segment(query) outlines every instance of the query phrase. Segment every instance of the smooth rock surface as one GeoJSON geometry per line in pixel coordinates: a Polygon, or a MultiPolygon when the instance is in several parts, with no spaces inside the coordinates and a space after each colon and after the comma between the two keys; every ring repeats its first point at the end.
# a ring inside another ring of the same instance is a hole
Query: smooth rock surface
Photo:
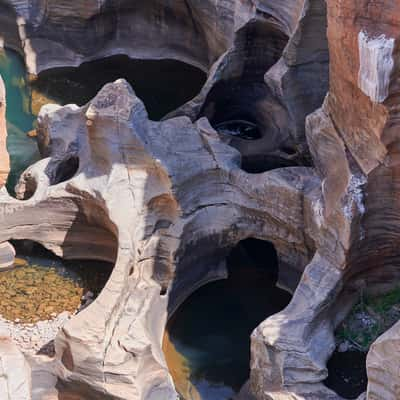
{"type": "Polygon", "coordinates": [[[0,341],[0,398],[6,400],[31,400],[31,372],[30,367],[23,355],[13,343],[10,339],[1,336],[0,341]]]}

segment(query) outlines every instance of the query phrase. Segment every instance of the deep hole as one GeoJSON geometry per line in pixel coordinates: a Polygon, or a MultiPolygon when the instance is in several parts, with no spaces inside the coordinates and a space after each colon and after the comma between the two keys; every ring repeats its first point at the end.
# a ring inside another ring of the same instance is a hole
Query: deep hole
{"type": "Polygon", "coordinates": [[[192,394],[198,392],[200,399],[212,399],[227,400],[237,393],[249,377],[250,351],[250,336],[252,331],[267,317],[280,311],[289,303],[291,296],[286,292],[276,287],[278,275],[278,258],[274,247],[270,242],[254,239],[246,239],[233,248],[227,257],[229,279],[207,284],[192,294],[178,309],[169,321],[164,342],[164,350],[169,368],[173,376],[177,389],[185,400],[198,397],[192,394]]]}
{"type": "Polygon", "coordinates": [[[51,184],[53,185],[64,182],[74,177],[79,168],[79,158],[76,156],[72,156],[59,162],[53,177],[52,176],[51,184]]]}
{"type": "Polygon", "coordinates": [[[368,381],[366,367],[366,360],[367,354],[360,351],[352,351],[342,352],[335,351],[327,364],[329,376],[324,382],[327,387],[335,391],[339,395],[347,399],[356,399],[367,390],[368,381]]]}
{"type": "Polygon", "coordinates": [[[76,68],[56,68],[40,73],[37,80],[33,84],[33,88],[50,98],[57,100],[62,104],[72,103],[82,105],[91,100],[106,83],[114,81],[120,78],[125,78],[133,87],[137,95],[144,103],[151,119],[158,120],[196,96],[206,81],[206,74],[196,67],[174,60],[135,60],[123,55],[119,55],[85,63],[76,68]]]}

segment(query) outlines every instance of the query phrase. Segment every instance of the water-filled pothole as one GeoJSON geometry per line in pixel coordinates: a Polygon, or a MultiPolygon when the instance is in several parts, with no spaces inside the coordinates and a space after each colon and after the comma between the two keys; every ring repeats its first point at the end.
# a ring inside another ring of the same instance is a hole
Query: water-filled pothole
{"type": "Polygon", "coordinates": [[[90,298],[94,299],[100,292],[105,285],[112,271],[113,265],[105,262],[84,260],[85,261],[65,261],[54,255],[38,244],[27,241],[13,242],[17,252],[15,268],[0,272],[0,291],[2,299],[0,306],[0,315],[7,319],[28,323],[49,319],[55,314],[65,311],[75,312],[87,302],[83,297],[91,292],[90,298]]]}
{"type": "MultiPolygon", "coordinates": [[[[0,304],[0,329],[7,329],[6,334],[10,335],[23,351],[36,352],[49,345],[59,330],[67,320],[90,304],[102,290],[108,280],[113,268],[113,264],[96,261],[63,261],[39,245],[29,241],[13,242],[18,252],[14,268],[0,272],[0,295],[2,300],[0,304]]],[[[44,353],[50,354],[53,350],[50,345],[44,353]]]]}
{"type": "Polygon", "coordinates": [[[119,55],[84,63],[80,66],[75,68],[56,68],[42,72],[33,84],[33,100],[40,104],[46,101],[46,97],[57,101],[63,104],[70,103],[82,105],[91,100],[106,83],[122,78],[126,79],[133,87],[137,95],[144,103],[151,119],[158,120],[196,96],[206,81],[206,74],[201,70],[185,63],[173,60],[135,60],[123,55],[119,55]]]}
{"type": "Polygon", "coordinates": [[[7,145],[11,161],[11,170],[7,185],[9,192],[13,193],[16,182],[23,171],[34,162],[40,159],[34,133],[37,115],[44,104],[55,103],[62,105],[73,103],[81,106],[91,100],[106,83],[114,81],[120,78],[125,78],[133,87],[138,97],[142,99],[151,119],[158,120],[194,97],[200,90],[206,79],[206,74],[201,70],[185,63],[172,60],[133,60],[126,56],[115,56],[86,63],[76,68],[56,68],[40,73],[36,80],[32,82],[28,81],[24,62],[22,57],[14,51],[5,49],[0,51],[0,74],[4,81],[6,89],[8,138],[7,145]]]}
{"type": "Polygon", "coordinates": [[[288,293],[276,287],[278,263],[276,253],[271,243],[249,239],[240,243],[231,253],[228,259],[229,279],[208,284],[195,292],[182,304],[171,318],[168,324],[163,346],[169,369],[173,377],[177,389],[185,400],[227,400],[237,393],[249,377],[250,351],[250,336],[252,331],[267,317],[283,309],[288,303],[291,297],[288,293]]]}

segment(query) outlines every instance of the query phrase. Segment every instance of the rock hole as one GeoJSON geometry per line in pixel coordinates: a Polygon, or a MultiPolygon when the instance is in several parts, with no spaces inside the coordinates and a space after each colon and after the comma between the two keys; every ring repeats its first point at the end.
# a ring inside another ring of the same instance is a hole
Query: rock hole
{"type": "Polygon", "coordinates": [[[78,67],[56,68],[47,70],[40,73],[37,79],[33,84],[33,98],[35,102],[35,92],[44,94],[36,99],[39,103],[49,99],[64,104],[73,103],[83,105],[93,98],[105,84],[121,78],[126,79],[133,87],[137,95],[144,103],[151,119],[158,120],[196,96],[206,81],[206,75],[202,70],[185,63],[169,59],[155,60],[149,60],[131,59],[123,54],[84,63],[78,67]]]}
{"type": "Polygon", "coordinates": [[[335,391],[337,394],[346,399],[356,399],[367,390],[368,378],[366,368],[366,361],[367,353],[359,351],[352,351],[340,352],[336,350],[328,362],[327,366],[329,375],[328,376],[324,383],[329,388],[335,391]]]}
{"type": "Polygon", "coordinates": [[[17,199],[22,200],[27,200],[33,197],[37,189],[37,182],[36,177],[35,177],[29,173],[25,173],[24,175],[23,173],[23,178],[18,181],[18,183],[15,188],[15,194],[17,199]]]}
{"type": "Polygon", "coordinates": [[[274,246],[269,242],[256,239],[245,239],[230,251],[226,259],[229,276],[228,279],[207,284],[196,291],[176,310],[168,323],[163,346],[169,369],[174,379],[175,384],[183,399],[188,400],[194,398],[228,400],[237,393],[249,377],[250,353],[250,334],[265,318],[283,309],[289,303],[291,296],[286,292],[276,287],[278,276],[278,257],[274,246]]]}
{"type": "Polygon", "coordinates": [[[113,264],[107,262],[84,260],[70,261],[62,260],[37,243],[29,240],[11,241],[17,251],[13,269],[0,272],[0,291],[2,298],[0,305],[0,319],[2,326],[8,329],[13,339],[24,352],[33,354],[38,353],[52,356],[54,351],[52,343],[58,331],[69,319],[92,303],[106,284],[113,269],[113,264]]]}
{"type": "Polygon", "coordinates": [[[79,168],[79,158],[76,156],[72,156],[58,162],[56,169],[51,178],[51,184],[53,185],[61,183],[69,180],[74,177],[77,172],[79,168]]]}

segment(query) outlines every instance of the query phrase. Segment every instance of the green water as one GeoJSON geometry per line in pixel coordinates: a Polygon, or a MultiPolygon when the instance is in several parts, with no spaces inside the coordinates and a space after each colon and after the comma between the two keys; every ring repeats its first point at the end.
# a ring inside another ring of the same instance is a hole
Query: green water
{"type": "Polygon", "coordinates": [[[169,321],[163,347],[167,362],[178,390],[184,400],[231,400],[249,378],[250,352],[250,334],[267,317],[280,311],[289,303],[291,296],[286,292],[276,287],[277,258],[272,248],[257,247],[259,243],[248,243],[234,250],[228,259],[229,279],[208,284],[195,292],[185,301],[169,321]]]}
{"type": "Polygon", "coordinates": [[[27,83],[26,71],[23,58],[19,54],[14,51],[8,50],[0,50],[0,73],[5,84],[6,92],[7,110],[6,114],[8,131],[7,146],[11,162],[11,171],[8,180],[7,186],[10,192],[12,192],[20,174],[30,165],[39,159],[39,154],[35,138],[27,137],[27,132],[34,129],[36,117],[31,110],[31,92],[30,87],[27,83]]]}
{"type": "Polygon", "coordinates": [[[19,176],[26,168],[39,159],[39,155],[35,138],[28,137],[26,133],[35,128],[36,117],[42,105],[51,102],[63,105],[73,103],[82,106],[92,99],[105,84],[116,80],[123,77],[132,85],[138,96],[142,99],[151,118],[157,120],[191,99],[199,92],[206,79],[206,75],[198,69],[178,61],[168,60],[153,61],[149,60],[132,60],[125,56],[115,56],[82,64],[76,68],[56,68],[40,73],[36,80],[31,83],[28,82],[23,58],[13,50],[0,50],[0,72],[6,87],[8,136],[7,145],[11,160],[11,172],[7,183],[8,190],[12,193],[19,176]]]}

